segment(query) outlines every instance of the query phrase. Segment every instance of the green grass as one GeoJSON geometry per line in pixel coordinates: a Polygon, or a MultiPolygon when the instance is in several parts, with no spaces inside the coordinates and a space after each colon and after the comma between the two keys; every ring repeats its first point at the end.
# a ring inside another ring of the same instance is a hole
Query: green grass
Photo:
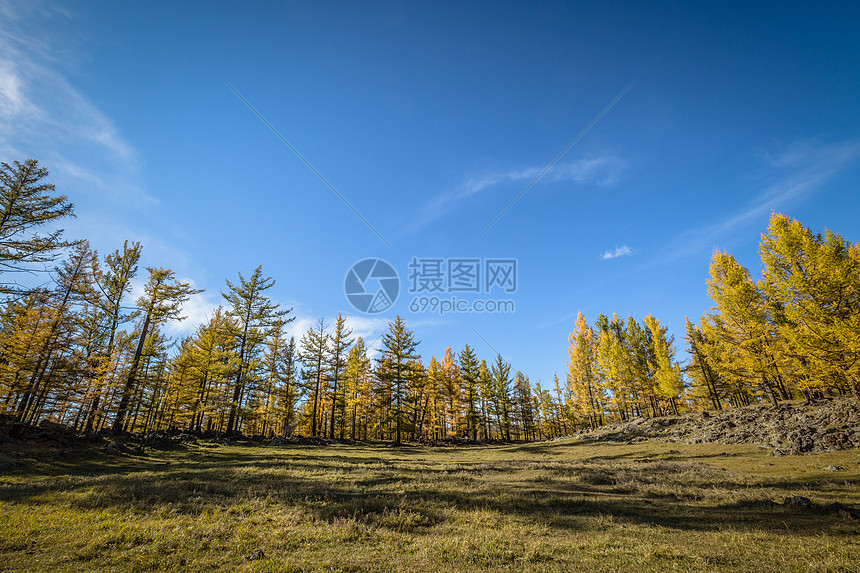
{"type": "Polygon", "coordinates": [[[389,447],[380,445],[309,447],[195,446],[137,456],[107,456],[96,449],[67,452],[5,444],[0,459],[22,461],[19,466],[0,473],[0,570],[65,571],[235,570],[240,571],[717,571],[860,571],[860,525],[821,508],[835,501],[860,510],[860,454],[855,450],[811,456],[771,457],[754,446],[667,444],[653,441],[627,445],[561,441],[529,445],[462,448],[389,447]],[[819,508],[783,507],[784,497],[808,496],[819,508]],[[266,555],[262,560],[246,560],[258,548],[266,555]],[[823,471],[829,464],[846,468],[840,472],[823,471]]]}

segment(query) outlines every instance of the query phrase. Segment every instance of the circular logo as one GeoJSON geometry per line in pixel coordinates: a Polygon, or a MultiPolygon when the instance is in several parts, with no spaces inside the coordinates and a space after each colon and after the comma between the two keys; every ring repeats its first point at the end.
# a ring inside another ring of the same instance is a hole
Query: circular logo
{"type": "Polygon", "coordinates": [[[397,273],[393,266],[384,260],[375,258],[368,258],[357,262],[350,268],[345,278],[344,289],[347,298],[354,308],[362,312],[374,314],[382,312],[391,307],[399,295],[400,281],[397,273]]]}

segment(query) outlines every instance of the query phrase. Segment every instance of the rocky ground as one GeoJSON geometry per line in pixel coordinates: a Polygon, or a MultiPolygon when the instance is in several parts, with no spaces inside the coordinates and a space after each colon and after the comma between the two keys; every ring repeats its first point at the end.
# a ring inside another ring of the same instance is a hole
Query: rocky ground
{"type": "Polygon", "coordinates": [[[577,434],[581,438],[629,443],[654,438],[669,442],[696,443],[756,444],[773,449],[773,455],[806,454],[860,447],[860,406],[851,397],[818,401],[810,404],[799,402],[785,402],[776,407],[759,405],[731,409],[657,418],[635,418],[628,421],[606,425],[594,431],[587,431],[577,434]]]}

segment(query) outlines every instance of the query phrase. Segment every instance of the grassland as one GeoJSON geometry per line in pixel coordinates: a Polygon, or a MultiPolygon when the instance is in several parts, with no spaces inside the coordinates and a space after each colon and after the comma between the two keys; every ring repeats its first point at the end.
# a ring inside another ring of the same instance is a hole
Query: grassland
{"type": "Polygon", "coordinates": [[[63,452],[52,448],[3,445],[0,455],[19,463],[0,472],[0,569],[8,571],[209,571],[661,571],[860,571],[860,524],[824,508],[832,502],[860,508],[860,452],[853,450],[808,456],[772,457],[754,446],[668,444],[654,441],[629,445],[568,441],[525,445],[456,448],[388,447],[383,445],[279,446],[224,446],[188,445],[173,451],[146,451],[141,455],[107,455],[95,447],[63,452]],[[781,505],[785,497],[806,496],[816,504],[810,508],[781,505]],[[836,473],[821,469],[832,464],[846,468],[836,473]]]}

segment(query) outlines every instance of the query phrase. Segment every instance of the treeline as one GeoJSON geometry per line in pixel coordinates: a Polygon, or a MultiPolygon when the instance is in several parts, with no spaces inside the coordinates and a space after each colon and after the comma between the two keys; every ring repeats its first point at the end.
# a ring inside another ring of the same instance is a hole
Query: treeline
{"type": "Polygon", "coordinates": [[[133,281],[138,279],[141,244],[128,242],[102,259],[85,241],[66,241],[59,230],[39,232],[74,212],[69,200],[44,181],[48,174],[34,159],[0,166],[0,288],[4,297],[0,309],[0,413],[19,422],[33,425],[46,418],[82,431],[146,432],[163,429],[231,434],[327,436],[333,438],[402,440],[541,440],[637,416],[659,416],[687,410],[741,406],[755,402],[851,393],[860,401],[860,249],[833,233],[815,234],[790,218],[774,214],[761,243],[762,277],[758,281],[728,253],[714,253],[708,284],[714,307],[695,325],[687,320],[688,361],[677,361],[674,337],[650,314],[642,321],[599,315],[592,327],[580,312],[569,340],[568,374],[563,382],[555,376],[551,388],[543,388],[498,356],[481,359],[469,345],[423,361],[413,334],[398,315],[376,347],[352,333],[343,315],[328,326],[322,319],[297,340],[288,335],[291,309],[283,309],[266,294],[275,282],[259,268],[224,285],[222,305],[188,337],[172,341],[164,326],[181,318],[182,305],[199,291],[177,279],[171,269],[147,267],[142,297],[129,301],[133,281]],[[58,261],[47,284],[26,288],[13,279],[58,261]]]}
{"type": "Polygon", "coordinates": [[[660,416],[668,413],[677,414],[685,386],[685,379],[680,365],[675,359],[674,339],[653,315],[647,315],[642,325],[631,316],[625,321],[614,315],[610,319],[601,313],[593,327],[588,325],[584,316],[579,312],[574,331],[570,336],[566,399],[572,413],[571,419],[572,425],[585,425],[594,428],[609,421],[623,421],[635,416],[660,416]]]}
{"type": "Polygon", "coordinates": [[[831,231],[819,235],[789,217],[774,213],[759,246],[763,272],[758,281],[728,253],[717,251],[712,258],[708,287],[714,306],[695,324],[686,319],[686,337],[689,358],[684,365],[675,360],[674,340],[652,315],[646,316],[643,326],[631,317],[625,321],[600,315],[592,328],[580,313],[570,340],[567,402],[575,415],[570,423],[595,427],[610,421],[622,421],[633,415],[657,416],[684,410],[722,409],[764,401],[775,406],[782,400],[816,398],[852,394],[860,403],[860,244],[852,244],[831,231]]]}
{"type": "Polygon", "coordinates": [[[46,418],[80,431],[146,432],[168,428],[204,432],[291,436],[295,434],[360,439],[418,440],[473,439],[535,440],[566,434],[571,428],[557,380],[553,396],[497,356],[490,366],[468,346],[423,364],[412,333],[398,316],[382,337],[380,355],[372,360],[366,340],[354,338],[342,315],[329,327],[322,320],[297,340],[287,335],[291,309],[282,309],[266,295],[275,282],[258,268],[249,276],[226,282],[223,305],[189,337],[172,341],[163,328],[172,320],[181,320],[181,305],[199,291],[177,279],[171,269],[147,267],[142,297],[129,302],[133,281],[140,275],[141,244],[128,242],[102,259],[86,241],[66,241],[59,230],[39,235],[40,229],[74,213],[72,204],[44,180],[49,173],[33,159],[24,163],[2,164],[0,247],[4,299],[0,313],[0,411],[19,422],[33,425],[46,418]],[[65,254],[45,286],[25,288],[8,277],[50,263],[65,254]]]}
{"type": "Polygon", "coordinates": [[[762,235],[759,250],[762,266],[761,278],[756,279],[727,252],[714,252],[707,288],[715,306],[694,325],[687,319],[687,337],[691,359],[687,371],[694,381],[690,398],[718,409],[764,400],[775,405],[780,400],[850,394],[860,401],[860,244],[852,244],[834,232],[815,233],[798,222],[780,214],[773,214],[766,233],[762,235]]]}

